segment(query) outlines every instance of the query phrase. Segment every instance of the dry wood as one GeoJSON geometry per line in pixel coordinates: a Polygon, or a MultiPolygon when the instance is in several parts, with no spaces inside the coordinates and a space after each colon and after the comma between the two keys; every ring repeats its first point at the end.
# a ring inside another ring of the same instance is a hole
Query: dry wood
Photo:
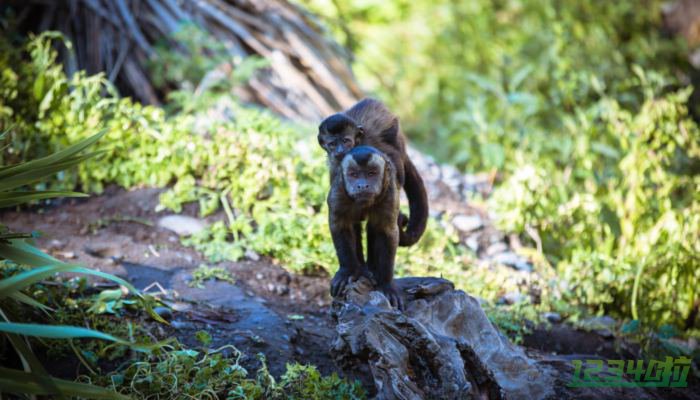
{"type": "Polygon", "coordinates": [[[255,75],[247,85],[234,91],[242,99],[256,102],[290,119],[317,121],[328,114],[351,106],[362,94],[352,75],[346,53],[338,45],[331,41],[312,15],[285,0],[77,0],[66,2],[48,2],[44,0],[9,1],[20,15],[33,16],[24,20],[25,28],[36,32],[44,30],[60,30],[75,44],[73,53],[62,51],[61,56],[68,72],[84,69],[91,73],[104,71],[110,81],[114,82],[123,94],[132,96],[145,103],[160,104],[168,88],[156,87],[146,65],[149,62],[157,62],[156,44],[167,42],[170,49],[188,57],[187,47],[171,36],[185,25],[194,23],[226,47],[232,58],[251,56],[265,57],[271,61],[269,66],[255,75]]]}

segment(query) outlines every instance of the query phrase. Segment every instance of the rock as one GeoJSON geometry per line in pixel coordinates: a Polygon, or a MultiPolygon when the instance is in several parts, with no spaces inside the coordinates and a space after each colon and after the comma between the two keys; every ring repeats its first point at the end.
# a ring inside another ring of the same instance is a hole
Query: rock
{"type": "Polygon", "coordinates": [[[64,251],[66,252],[61,252],[55,253],[58,255],[66,259],[73,259],[77,258],[77,255],[72,251],[64,251]]]}
{"type": "Polygon", "coordinates": [[[479,229],[483,226],[483,222],[481,218],[477,215],[457,215],[452,219],[452,223],[458,231],[466,232],[470,232],[479,229]]]}
{"type": "Polygon", "coordinates": [[[205,229],[207,225],[202,221],[192,217],[181,215],[169,215],[161,218],[158,222],[158,226],[172,231],[181,236],[189,236],[200,232],[205,229]]]}
{"type": "Polygon", "coordinates": [[[171,321],[169,325],[175,329],[183,330],[184,329],[191,329],[195,325],[190,322],[186,321],[171,321]]]}
{"type": "Polygon", "coordinates": [[[64,248],[66,244],[62,241],[56,239],[52,239],[49,244],[49,249],[52,250],[60,250],[64,248]]]}
{"type": "Polygon", "coordinates": [[[553,323],[557,323],[561,322],[562,319],[560,314],[555,312],[545,312],[547,313],[543,313],[543,316],[548,322],[553,323]]]}
{"type": "Polygon", "coordinates": [[[476,299],[461,291],[455,291],[452,282],[439,278],[397,278],[396,283],[406,300],[406,311],[400,312],[391,308],[386,298],[381,292],[373,291],[369,280],[362,278],[349,284],[343,296],[334,301],[331,312],[336,324],[336,336],[332,344],[331,353],[338,365],[349,371],[369,370],[375,385],[378,399],[542,399],[554,396],[552,376],[547,366],[539,365],[497,331],[484,313],[476,299]]]}
{"type": "Polygon", "coordinates": [[[616,324],[616,320],[609,316],[599,316],[585,319],[580,322],[580,326],[584,329],[591,331],[606,330],[614,330],[616,324]]]}
{"type": "Polygon", "coordinates": [[[461,193],[463,182],[463,177],[455,167],[450,165],[442,165],[441,168],[441,174],[442,182],[450,188],[453,192],[457,194],[461,193]]]}
{"type": "Polygon", "coordinates": [[[522,257],[512,252],[503,252],[505,253],[500,253],[493,256],[492,260],[500,264],[512,267],[518,270],[523,271],[532,272],[533,268],[532,264],[528,261],[522,257]]]}
{"type": "Polygon", "coordinates": [[[588,318],[580,322],[580,327],[586,330],[594,332],[604,338],[609,339],[614,337],[613,331],[614,331],[617,323],[615,319],[609,316],[600,316],[596,317],[588,318]]]}
{"type": "Polygon", "coordinates": [[[248,259],[252,261],[259,261],[260,259],[260,255],[256,252],[252,250],[248,249],[250,250],[246,250],[244,256],[248,259]]]}
{"type": "Polygon", "coordinates": [[[508,247],[505,243],[498,241],[499,242],[492,243],[486,250],[486,255],[489,256],[493,256],[500,253],[508,251],[508,247]]]}
{"type": "Polygon", "coordinates": [[[471,235],[465,239],[465,245],[471,250],[475,252],[479,251],[479,236],[477,235],[471,235]]]}
{"type": "Polygon", "coordinates": [[[599,330],[594,331],[600,336],[606,339],[613,339],[614,337],[614,336],[613,332],[608,329],[603,329],[599,330]]]}
{"type": "Polygon", "coordinates": [[[167,307],[158,306],[153,308],[153,311],[158,315],[167,321],[168,321],[172,320],[173,314],[171,309],[167,307]]]}
{"type": "Polygon", "coordinates": [[[179,302],[171,302],[173,303],[168,303],[169,308],[173,310],[173,311],[182,312],[186,312],[192,310],[193,307],[191,303],[179,302]]]}
{"type": "Polygon", "coordinates": [[[516,292],[509,292],[499,298],[498,303],[501,304],[506,304],[510,305],[522,302],[526,300],[527,296],[523,295],[522,293],[516,292]]]}

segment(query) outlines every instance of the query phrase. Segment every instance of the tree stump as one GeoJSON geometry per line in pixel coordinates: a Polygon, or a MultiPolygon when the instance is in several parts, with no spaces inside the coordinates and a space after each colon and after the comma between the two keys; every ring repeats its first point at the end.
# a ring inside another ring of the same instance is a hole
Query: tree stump
{"type": "Polygon", "coordinates": [[[406,305],[405,313],[392,309],[383,294],[373,290],[369,280],[362,278],[350,284],[343,295],[334,301],[331,312],[336,323],[336,336],[330,351],[338,365],[347,370],[369,369],[376,388],[378,399],[541,399],[554,396],[552,372],[547,366],[540,365],[525,355],[522,349],[514,345],[492,325],[476,299],[455,288],[450,281],[439,278],[397,278],[396,283],[405,295],[406,305]]]}

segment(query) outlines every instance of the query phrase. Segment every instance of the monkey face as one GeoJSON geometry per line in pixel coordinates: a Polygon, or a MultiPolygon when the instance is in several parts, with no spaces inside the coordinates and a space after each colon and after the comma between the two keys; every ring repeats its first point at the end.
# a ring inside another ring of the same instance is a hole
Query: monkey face
{"type": "Polygon", "coordinates": [[[384,189],[384,178],[386,167],[386,161],[382,154],[374,148],[366,146],[359,146],[349,151],[342,160],[341,164],[344,183],[346,192],[354,201],[371,203],[376,198],[381,195],[384,189]]]}
{"type": "Polygon", "coordinates": [[[328,155],[339,161],[342,160],[346,153],[358,144],[363,132],[363,128],[357,124],[351,119],[343,114],[338,113],[327,118],[319,125],[318,141],[321,147],[326,151],[328,155]]]}

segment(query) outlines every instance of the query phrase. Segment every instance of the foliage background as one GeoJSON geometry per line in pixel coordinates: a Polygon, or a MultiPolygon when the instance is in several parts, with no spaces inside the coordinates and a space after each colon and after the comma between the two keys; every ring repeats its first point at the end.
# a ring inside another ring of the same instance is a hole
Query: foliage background
{"type": "Polygon", "coordinates": [[[624,318],[641,319],[653,326],[669,323],[681,328],[697,328],[698,293],[696,289],[700,276],[700,195],[700,132],[688,110],[690,73],[684,42],[663,33],[660,0],[608,2],[503,0],[451,1],[332,1],[310,0],[302,2],[332,22],[332,33],[355,52],[355,69],[362,83],[397,110],[412,141],[428,152],[467,171],[498,171],[502,181],[489,201],[505,230],[517,232],[552,265],[565,284],[564,299],[595,313],[611,313],[624,318]]]}

